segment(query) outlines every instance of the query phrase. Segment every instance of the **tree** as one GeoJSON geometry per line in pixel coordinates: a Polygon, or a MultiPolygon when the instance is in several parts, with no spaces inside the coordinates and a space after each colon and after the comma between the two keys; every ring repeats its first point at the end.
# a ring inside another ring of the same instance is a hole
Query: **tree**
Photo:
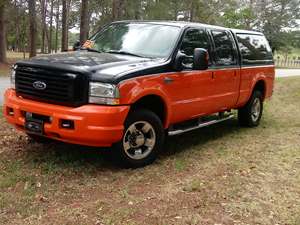
{"type": "Polygon", "coordinates": [[[50,19],[49,24],[50,22],[49,27],[50,25],[49,32],[48,48],[48,53],[51,53],[52,51],[52,41],[53,25],[53,18],[54,4],[54,0],[51,0],[51,4],[50,8],[51,6],[50,13],[50,19]]]}
{"type": "Polygon", "coordinates": [[[2,1],[0,4],[0,63],[5,63],[6,61],[6,41],[5,24],[5,5],[5,1],[2,1]]]}
{"type": "Polygon", "coordinates": [[[36,14],[36,4],[35,0],[28,0],[29,6],[28,4],[29,10],[29,22],[30,26],[29,30],[29,42],[30,50],[29,57],[33,57],[36,56],[37,35],[37,31],[36,14]]]}
{"type": "Polygon", "coordinates": [[[125,0],[112,0],[112,20],[114,21],[122,19],[124,16],[125,0]]]}
{"type": "Polygon", "coordinates": [[[68,6],[68,0],[62,0],[62,36],[61,51],[68,51],[68,6]]]}
{"type": "Polygon", "coordinates": [[[45,40],[47,29],[46,19],[47,5],[47,0],[41,0],[41,10],[40,14],[41,12],[42,24],[42,35],[41,48],[41,52],[44,53],[45,53],[45,40]]]}
{"type": "Polygon", "coordinates": [[[262,1],[261,10],[258,11],[261,13],[260,19],[261,18],[258,28],[265,33],[266,36],[269,40],[273,51],[277,50],[291,44],[285,41],[282,37],[283,34],[287,32],[286,29],[287,27],[294,28],[298,26],[297,21],[300,17],[300,7],[299,0],[276,0],[268,1],[264,0],[266,1],[262,1]]]}
{"type": "Polygon", "coordinates": [[[80,19],[81,17],[80,24],[80,43],[82,44],[87,40],[89,33],[89,17],[88,4],[88,0],[82,0],[81,3],[81,14],[80,19]]]}
{"type": "Polygon", "coordinates": [[[60,9],[60,0],[57,0],[56,17],[56,25],[55,40],[55,53],[57,53],[58,49],[58,39],[59,27],[59,23],[60,15],[59,17],[60,9]]]}

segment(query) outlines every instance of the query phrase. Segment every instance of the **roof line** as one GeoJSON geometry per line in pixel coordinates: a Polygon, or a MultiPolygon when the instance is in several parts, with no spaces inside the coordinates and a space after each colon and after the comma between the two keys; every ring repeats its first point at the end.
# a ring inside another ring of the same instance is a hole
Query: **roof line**
{"type": "Polygon", "coordinates": [[[122,20],[120,21],[115,21],[112,23],[119,23],[123,22],[132,23],[152,23],[166,25],[176,25],[181,27],[185,27],[191,25],[204,27],[214,29],[219,29],[230,30],[235,33],[245,33],[254,34],[263,35],[263,33],[258,31],[252,30],[247,30],[231,28],[214,25],[207,24],[195,22],[181,21],[177,21],[159,20],[122,20]]]}

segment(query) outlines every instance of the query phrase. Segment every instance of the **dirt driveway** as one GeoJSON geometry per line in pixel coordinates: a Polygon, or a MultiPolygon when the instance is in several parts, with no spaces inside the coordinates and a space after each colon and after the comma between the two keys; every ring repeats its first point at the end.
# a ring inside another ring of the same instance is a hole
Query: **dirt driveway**
{"type": "Polygon", "coordinates": [[[106,224],[144,224],[148,225],[167,224],[224,224],[300,225],[300,78],[285,78],[277,80],[275,94],[272,100],[265,105],[265,113],[260,127],[252,129],[240,128],[234,120],[169,139],[166,145],[164,152],[156,163],[145,168],[134,170],[124,170],[114,166],[108,159],[107,149],[95,149],[57,143],[42,145],[29,142],[25,136],[16,132],[0,118],[0,224],[71,224],[106,224]]]}

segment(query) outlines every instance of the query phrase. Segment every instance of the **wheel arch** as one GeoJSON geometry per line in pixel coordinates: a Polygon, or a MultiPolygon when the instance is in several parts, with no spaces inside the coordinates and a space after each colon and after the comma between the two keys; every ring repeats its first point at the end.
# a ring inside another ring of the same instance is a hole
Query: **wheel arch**
{"type": "Polygon", "coordinates": [[[258,80],[255,83],[253,89],[252,87],[252,91],[251,93],[252,95],[255,90],[261,91],[263,97],[263,101],[265,99],[267,91],[267,88],[266,81],[262,79],[258,80]]]}
{"type": "Polygon", "coordinates": [[[162,96],[155,94],[146,94],[135,100],[131,105],[131,110],[134,110],[138,108],[142,108],[147,109],[155,113],[161,120],[164,127],[165,128],[167,128],[169,123],[169,112],[168,105],[166,101],[162,96]]]}

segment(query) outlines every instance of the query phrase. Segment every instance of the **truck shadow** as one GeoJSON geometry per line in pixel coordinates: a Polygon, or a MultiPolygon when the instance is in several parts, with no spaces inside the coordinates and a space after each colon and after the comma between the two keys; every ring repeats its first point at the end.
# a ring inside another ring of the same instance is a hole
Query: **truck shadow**
{"type": "MultiPolygon", "coordinates": [[[[111,171],[120,170],[113,158],[111,152],[114,149],[108,148],[97,148],[74,145],[56,142],[52,142],[48,144],[41,144],[29,143],[24,149],[27,158],[37,166],[44,165],[42,166],[58,169],[68,168],[82,170],[93,169],[102,171],[109,170],[111,171]]],[[[166,143],[163,151],[160,155],[157,161],[158,165],[162,163],[171,156],[190,150],[190,148],[197,146],[198,151],[206,151],[201,146],[209,142],[231,134],[237,132],[241,129],[236,120],[230,120],[222,123],[213,125],[209,127],[203,128],[176,136],[166,138],[166,143]]]]}
{"type": "Polygon", "coordinates": [[[239,131],[241,128],[239,125],[237,120],[234,119],[232,120],[225,121],[221,123],[202,128],[176,136],[167,137],[166,141],[165,150],[162,154],[162,158],[182,152],[188,151],[192,147],[197,146],[199,150],[205,150],[200,147],[209,142],[232,134],[239,131]]]}

